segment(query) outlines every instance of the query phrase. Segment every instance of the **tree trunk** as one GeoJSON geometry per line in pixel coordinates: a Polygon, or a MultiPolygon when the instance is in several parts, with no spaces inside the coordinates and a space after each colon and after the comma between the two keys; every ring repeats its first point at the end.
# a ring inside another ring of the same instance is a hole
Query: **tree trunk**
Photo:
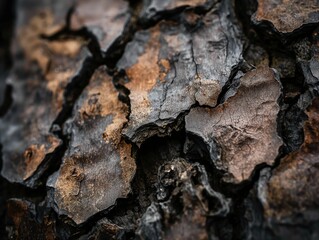
{"type": "Polygon", "coordinates": [[[318,2],[313,0],[302,3],[296,0],[285,1],[275,0],[145,0],[135,1],[91,0],[56,1],[44,0],[6,0],[0,3],[1,32],[0,45],[0,120],[1,160],[0,195],[1,235],[5,239],[287,239],[317,239],[319,234],[319,187],[318,180],[319,146],[319,99],[318,95],[319,71],[318,2]]]}

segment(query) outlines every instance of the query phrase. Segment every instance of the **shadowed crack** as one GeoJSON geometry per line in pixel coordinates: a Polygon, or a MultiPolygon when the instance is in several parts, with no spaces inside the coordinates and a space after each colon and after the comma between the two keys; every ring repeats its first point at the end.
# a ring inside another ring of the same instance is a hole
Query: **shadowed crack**
{"type": "Polygon", "coordinates": [[[9,109],[12,104],[13,99],[12,98],[12,86],[8,85],[7,85],[5,89],[4,94],[2,105],[0,107],[0,117],[4,116],[9,109]]]}

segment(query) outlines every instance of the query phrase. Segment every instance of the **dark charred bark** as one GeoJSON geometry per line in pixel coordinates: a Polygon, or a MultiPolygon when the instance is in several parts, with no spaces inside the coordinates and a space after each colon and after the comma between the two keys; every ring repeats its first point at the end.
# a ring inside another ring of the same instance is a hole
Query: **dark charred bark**
{"type": "Polygon", "coordinates": [[[317,239],[319,235],[319,186],[318,182],[319,144],[319,1],[245,0],[142,0],[137,1],[113,0],[72,1],[28,0],[5,1],[0,3],[0,170],[0,234],[3,239],[287,239],[317,239]]]}

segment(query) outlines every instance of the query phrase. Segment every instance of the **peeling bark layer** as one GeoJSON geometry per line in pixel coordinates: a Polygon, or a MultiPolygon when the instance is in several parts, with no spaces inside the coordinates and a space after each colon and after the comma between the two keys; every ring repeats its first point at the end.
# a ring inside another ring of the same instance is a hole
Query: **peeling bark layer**
{"type": "Polygon", "coordinates": [[[71,137],[68,150],[64,156],[62,164],[59,171],[50,180],[49,186],[54,188],[54,201],[57,206],[59,214],[64,214],[70,217],[75,223],[80,224],[96,213],[105,210],[115,204],[116,199],[126,197],[130,190],[130,183],[135,171],[135,164],[134,160],[131,156],[131,145],[126,143],[121,137],[121,130],[126,122],[127,106],[118,100],[118,94],[112,85],[111,78],[105,71],[105,69],[98,69],[92,77],[90,84],[81,95],[75,105],[74,109],[73,118],[68,121],[65,131],[69,131],[71,137]]]}
{"type": "Polygon", "coordinates": [[[179,115],[188,110],[197,102],[201,105],[215,106],[222,89],[230,77],[232,71],[242,60],[243,43],[238,37],[241,31],[235,26],[236,21],[233,17],[230,4],[225,2],[203,15],[190,12],[184,12],[178,21],[162,21],[150,29],[136,32],[133,41],[128,44],[124,53],[118,64],[118,68],[125,70],[129,82],[124,85],[130,92],[131,115],[124,133],[133,141],[139,144],[145,139],[159,132],[163,134],[171,128],[165,127],[177,120],[179,115]],[[210,67],[213,61],[214,67],[210,67]]]}
{"type": "Polygon", "coordinates": [[[224,103],[213,109],[198,107],[192,109],[186,119],[186,130],[191,133],[201,137],[209,147],[209,151],[216,167],[227,172],[223,180],[237,183],[248,179],[257,165],[264,163],[273,164],[282,142],[277,132],[276,123],[277,117],[279,110],[278,100],[280,96],[280,85],[274,72],[268,68],[259,68],[245,74],[241,79],[237,92],[224,103]]]}

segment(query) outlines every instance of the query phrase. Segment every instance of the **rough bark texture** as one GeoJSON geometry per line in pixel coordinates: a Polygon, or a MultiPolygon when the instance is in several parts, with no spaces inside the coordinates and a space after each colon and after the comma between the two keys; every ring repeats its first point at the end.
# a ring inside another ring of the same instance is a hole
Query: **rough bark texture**
{"type": "Polygon", "coordinates": [[[319,144],[319,8],[318,1],[258,0],[147,0],[132,1],[116,0],[69,1],[30,0],[5,0],[0,3],[0,167],[0,235],[4,239],[287,239],[319,239],[319,186],[318,182],[319,144]]]}

